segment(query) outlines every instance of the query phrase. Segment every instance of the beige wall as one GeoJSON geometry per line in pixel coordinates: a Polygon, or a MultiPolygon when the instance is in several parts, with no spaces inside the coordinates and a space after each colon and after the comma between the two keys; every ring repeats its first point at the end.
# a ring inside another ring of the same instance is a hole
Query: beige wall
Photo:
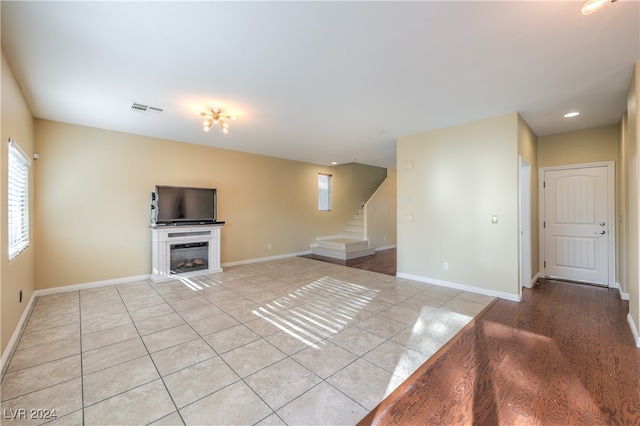
{"type": "Polygon", "coordinates": [[[222,230],[221,259],[222,264],[308,251],[316,237],[338,233],[367,197],[384,178],[387,169],[356,164],[328,167],[177,142],[36,119],[36,151],[41,158],[35,162],[37,258],[36,285],[39,289],[149,274],[151,269],[150,212],[150,196],[155,184],[210,187],[218,188],[218,218],[227,222],[222,230]],[[317,212],[317,173],[332,173],[333,211],[317,212]]]}
{"type": "MultiPolygon", "coordinates": [[[[26,153],[30,155],[33,151],[34,138],[33,133],[33,118],[19,87],[3,53],[1,59],[1,125],[0,162],[0,258],[0,263],[1,345],[2,357],[13,333],[35,288],[34,279],[34,249],[37,239],[33,230],[33,215],[31,215],[31,230],[30,247],[9,263],[7,249],[8,242],[7,235],[7,221],[5,215],[7,211],[7,172],[6,168],[8,147],[7,141],[11,138],[17,142],[26,153]],[[19,291],[23,290],[23,302],[19,303],[19,291]]],[[[30,173],[30,199],[32,208],[34,204],[33,191],[33,166],[30,173]]]]}
{"type": "Polygon", "coordinates": [[[520,293],[518,267],[518,113],[511,114],[402,138],[397,142],[398,199],[410,198],[410,203],[398,202],[398,273],[428,280],[474,287],[485,293],[498,293],[509,298],[518,298],[520,293]],[[491,223],[491,215],[498,215],[499,223],[491,223]],[[443,270],[443,262],[449,263],[449,270],[443,270]]]}
{"type": "Polygon", "coordinates": [[[618,160],[618,150],[619,130],[618,125],[607,126],[577,131],[563,133],[538,138],[538,167],[545,167],[559,166],[573,164],[579,164],[618,160]]]}
{"type": "Polygon", "coordinates": [[[365,236],[369,238],[371,246],[377,249],[382,248],[389,248],[396,245],[396,231],[397,221],[396,217],[397,207],[397,171],[394,169],[387,169],[387,177],[366,204],[364,209],[365,215],[365,236]]]}
{"type": "Polygon", "coordinates": [[[531,212],[530,210],[531,228],[531,279],[539,273],[539,215],[538,184],[538,142],[537,137],[527,123],[518,114],[518,154],[528,161],[530,168],[530,196],[531,212]]]}
{"type": "MultiPolygon", "coordinates": [[[[635,69],[628,92],[627,114],[626,121],[627,127],[622,140],[625,163],[625,171],[626,175],[621,177],[625,180],[627,200],[626,212],[623,212],[623,218],[626,222],[628,232],[623,255],[626,260],[627,281],[624,286],[630,296],[629,305],[629,312],[636,330],[640,330],[640,265],[639,261],[640,245],[640,228],[639,224],[640,206],[640,171],[638,167],[638,160],[640,141],[640,111],[638,107],[638,100],[640,96],[640,63],[636,63],[635,69]]],[[[636,343],[640,347],[640,337],[636,343]]]]}

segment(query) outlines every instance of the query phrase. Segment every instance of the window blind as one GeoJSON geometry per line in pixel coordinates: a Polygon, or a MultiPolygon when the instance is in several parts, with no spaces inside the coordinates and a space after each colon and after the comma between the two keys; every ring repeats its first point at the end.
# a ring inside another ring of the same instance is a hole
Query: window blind
{"type": "Polygon", "coordinates": [[[15,142],[10,140],[8,152],[8,251],[9,261],[14,258],[29,246],[29,195],[28,191],[29,185],[29,170],[30,162],[24,152],[15,142]]]}

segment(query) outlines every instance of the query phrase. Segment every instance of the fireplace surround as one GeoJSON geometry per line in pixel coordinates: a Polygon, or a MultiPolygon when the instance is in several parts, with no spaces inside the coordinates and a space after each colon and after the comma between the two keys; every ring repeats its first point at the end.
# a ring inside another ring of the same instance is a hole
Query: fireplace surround
{"type": "Polygon", "coordinates": [[[155,283],[175,278],[188,277],[222,272],[220,265],[220,232],[224,222],[206,225],[154,226],[150,227],[152,234],[152,271],[151,278],[155,283]]]}

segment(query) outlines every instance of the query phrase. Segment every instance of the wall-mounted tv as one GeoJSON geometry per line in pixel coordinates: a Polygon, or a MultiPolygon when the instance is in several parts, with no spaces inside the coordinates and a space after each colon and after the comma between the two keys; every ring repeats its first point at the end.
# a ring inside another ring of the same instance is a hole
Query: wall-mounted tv
{"type": "Polygon", "coordinates": [[[154,205],[155,210],[154,223],[159,224],[196,224],[215,223],[217,220],[217,192],[215,188],[203,188],[156,185],[154,195],[155,200],[154,205]]]}

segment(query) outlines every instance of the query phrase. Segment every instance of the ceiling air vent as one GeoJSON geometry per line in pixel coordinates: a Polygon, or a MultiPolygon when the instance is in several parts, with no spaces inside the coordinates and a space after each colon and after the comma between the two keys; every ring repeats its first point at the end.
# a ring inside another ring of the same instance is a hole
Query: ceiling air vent
{"type": "Polygon", "coordinates": [[[131,106],[132,111],[145,112],[148,110],[149,106],[136,103],[133,103],[131,106]]]}
{"type": "Polygon", "coordinates": [[[164,109],[146,105],[137,103],[132,103],[131,108],[132,111],[153,114],[157,115],[161,114],[164,110],[164,109]]]}
{"type": "Polygon", "coordinates": [[[159,114],[160,114],[164,111],[162,108],[152,107],[154,106],[149,106],[147,110],[148,113],[159,114]]]}

